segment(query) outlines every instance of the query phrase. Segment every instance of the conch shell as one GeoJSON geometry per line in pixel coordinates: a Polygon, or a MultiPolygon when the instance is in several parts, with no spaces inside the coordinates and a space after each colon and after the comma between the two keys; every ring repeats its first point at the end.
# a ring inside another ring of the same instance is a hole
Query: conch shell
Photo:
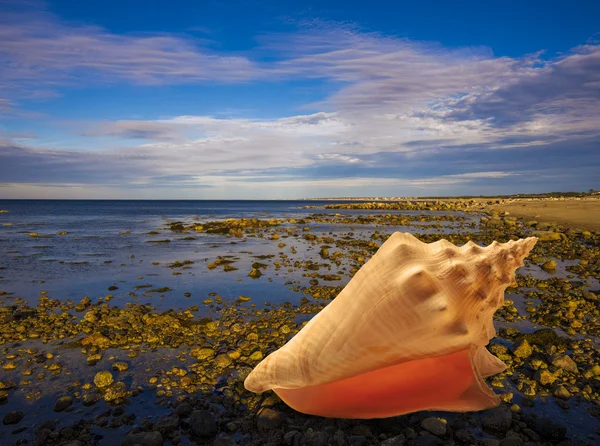
{"type": "Polygon", "coordinates": [[[271,389],[289,406],[301,413],[338,418],[383,418],[424,410],[439,410],[460,412],[481,410],[497,406],[500,398],[487,386],[483,378],[502,372],[507,366],[484,347],[495,334],[492,317],[496,310],[504,304],[504,290],[516,280],[514,274],[538,240],[534,237],[501,243],[495,242],[484,248],[471,241],[459,248],[445,239],[427,245],[408,233],[395,232],[355,275],[339,295],[320,312],[283,347],[267,356],[247,377],[244,383],[246,390],[258,393],[271,389]]]}

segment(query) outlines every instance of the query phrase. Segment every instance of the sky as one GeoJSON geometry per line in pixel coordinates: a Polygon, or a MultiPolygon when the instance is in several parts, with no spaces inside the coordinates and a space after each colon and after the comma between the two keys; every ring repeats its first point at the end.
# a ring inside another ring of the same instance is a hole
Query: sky
{"type": "Polygon", "coordinates": [[[0,198],[157,199],[292,199],[313,197],[486,195],[600,189],[600,1],[442,1],[397,2],[256,0],[198,1],[104,0],[100,2],[17,0],[0,0],[0,198]]]}

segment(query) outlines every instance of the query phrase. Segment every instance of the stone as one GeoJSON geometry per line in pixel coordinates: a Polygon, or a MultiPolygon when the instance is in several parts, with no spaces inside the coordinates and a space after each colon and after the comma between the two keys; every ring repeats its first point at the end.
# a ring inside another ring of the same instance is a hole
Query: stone
{"type": "Polygon", "coordinates": [[[111,372],[109,371],[103,371],[99,372],[95,375],[94,380],[95,385],[99,388],[104,388],[109,386],[114,382],[114,378],[111,372]]]}
{"type": "Polygon", "coordinates": [[[501,405],[495,408],[487,410],[481,414],[482,423],[484,428],[496,432],[504,432],[508,431],[511,427],[512,421],[512,413],[509,407],[505,405],[501,405]]]}
{"type": "Polygon", "coordinates": [[[444,442],[439,438],[438,437],[431,434],[426,434],[419,437],[418,437],[416,442],[417,446],[440,446],[444,445],[444,442]]]}
{"type": "Polygon", "coordinates": [[[121,446],[134,446],[138,445],[149,446],[163,446],[164,440],[160,432],[155,431],[153,432],[147,432],[129,433],[121,443],[121,446]]]}
{"type": "Polygon", "coordinates": [[[285,416],[280,412],[277,411],[270,408],[262,408],[258,414],[257,422],[257,426],[258,430],[262,432],[266,432],[277,429],[278,427],[282,425],[285,420],[285,416]]]}
{"type": "Polygon", "coordinates": [[[380,446],[404,446],[406,443],[406,437],[403,435],[400,435],[387,439],[380,443],[380,446]]]}
{"type": "Polygon", "coordinates": [[[295,430],[292,430],[287,432],[284,435],[284,441],[285,445],[290,446],[294,445],[295,443],[295,438],[297,435],[299,439],[301,435],[299,431],[295,430]]]}
{"type": "Polygon", "coordinates": [[[175,409],[175,413],[178,417],[183,418],[185,418],[189,416],[193,409],[191,405],[190,404],[186,402],[182,402],[182,403],[178,405],[175,409]]]}
{"type": "Polygon", "coordinates": [[[67,409],[71,406],[73,402],[73,398],[70,396],[64,396],[60,398],[56,401],[53,411],[57,412],[61,412],[67,409]]]}
{"type": "Polygon", "coordinates": [[[231,358],[226,354],[219,354],[214,360],[214,364],[218,367],[225,368],[230,366],[232,362],[231,358]]]}
{"type": "Polygon", "coordinates": [[[13,425],[18,423],[21,421],[25,414],[23,412],[19,411],[13,411],[6,414],[3,419],[3,425],[13,425]]]}
{"type": "Polygon", "coordinates": [[[195,410],[190,414],[189,424],[193,434],[200,437],[209,437],[215,435],[217,432],[217,425],[214,417],[210,411],[206,410],[195,410]]]}
{"type": "Polygon", "coordinates": [[[203,347],[201,348],[193,348],[191,351],[191,355],[197,359],[200,360],[205,360],[214,357],[215,353],[215,350],[211,348],[203,347]]]}
{"type": "Polygon", "coordinates": [[[520,437],[508,437],[500,441],[500,446],[523,446],[524,442],[520,437]]]}
{"type": "Polygon", "coordinates": [[[482,446],[498,446],[500,445],[500,441],[496,439],[491,439],[488,438],[480,440],[479,445],[482,446]]]}
{"type": "MultiPolygon", "coordinates": [[[[550,231],[533,231],[532,236],[537,237],[539,242],[558,241],[567,239],[566,235],[562,233],[550,231]]],[[[536,225],[539,229],[540,224],[536,225]]]]}
{"type": "Polygon", "coordinates": [[[559,441],[565,438],[566,434],[566,427],[551,418],[545,417],[537,417],[529,416],[525,421],[530,428],[541,437],[551,440],[559,441]]]}
{"type": "Polygon", "coordinates": [[[106,393],[104,394],[104,398],[106,402],[112,402],[120,399],[124,399],[127,395],[127,389],[125,383],[121,382],[117,382],[106,389],[106,393]]]}
{"type": "Polygon", "coordinates": [[[127,363],[123,362],[114,362],[112,366],[113,371],[116,371],[121,372],[126,371],[129,369],[129,365],[127,363]]]}
{"type": "Polygon", "coordinates": [[[172,416],[166,416],[168,417],[163,417],[158,420],[154,425],[153,429],[160,432],[165,435],[179,428],[179,421],[178,417],[172,416]]]}
{"type": "Polygon", "coordinates": [[[600,376],[600,365],[596,364],[589,369],[584,372],[584,376],[586,379],[590,379],[597,376],[600,376]]]}
{"type": "Polygon", "coordinates": [[[319,431],[315,431],[310,427],[305,434],[305,444],[308,446],[328,446],[328,437],[326,433],[319,431]]]}
{"type": "Polygon", "coordinates": [[[567,388],[562,385],[559,385],[554,391],[553,393],[554,397],[566,400],[572,397],[571,393],[569,392],[567,388]]]}
{"type": "Polygon", "coordinates": [[[350,446],[365,446],[367,443],[367,439],[365,436],[359,435],[352,435],[348,438],[348,442],[350,446]]]}
{"type": "Polygon", "coordinates": [[[537,382],[544,385],[552,385],[558,378],[552,373],[549,370],[545,369],[541,369],[536,372],[535,376],[534,376],[537,382]]]}
{"type": "Polygon", "coordinates": [[[435,435],[440,437],[445,435],[447,430],[447,422],[446,420],[434,417],[429,417],[424,419],[421,423],[421,427],[426,430],[435,435]]]}
{"type": "Polygon", "coordinates": [[[213,446],[236,446],[237,444],[235,440],[230,437],[226,435],[225,435],[218,438],[213,442],[213,446]]]}
{"type": "Polygon", "coordinates": [[[520,358],[526,358],[532,355],[533,351],[531,346],[526,339],[521,339],[513,344],[512,349],[514,355],[520,358]]]}
{"type": "Polygon", "coordinates": [[[578,374],[579,372],[577,365],[572,358],[565,354],[566,355],[558,355],[552,358],[552,365],[572,373],[578,374]]]}
{"type": "Polygon", "coordinates": [[[541,268],[546,271],[549,272],[555,272],[556,270],[557,263],[553,260],[550,260],[542,264],[541,268]]]}

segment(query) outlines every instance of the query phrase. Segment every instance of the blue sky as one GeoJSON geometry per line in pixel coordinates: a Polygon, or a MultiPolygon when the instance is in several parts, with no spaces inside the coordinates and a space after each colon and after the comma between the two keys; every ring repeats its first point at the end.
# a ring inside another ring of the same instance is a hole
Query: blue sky
{"type": "Polygon", "coordinates": [[[277,199],[332,196],[474,195],[600,189],[600,3],[592,1],[462,2],[430,1],[415,2],[169,1],[72,1],[0,0],[0,198],[156,198],[277,199]]]}

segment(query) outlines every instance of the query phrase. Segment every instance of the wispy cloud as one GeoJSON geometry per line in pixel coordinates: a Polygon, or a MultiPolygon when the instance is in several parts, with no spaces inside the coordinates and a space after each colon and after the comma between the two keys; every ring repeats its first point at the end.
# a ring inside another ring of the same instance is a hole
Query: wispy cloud
{"type": "Polygon", "coordinates": [[[125,143],[93,151],[44,148],[44,141],[28,146],[7,135],[0,143],[0,174],[5,183],[79,184],[129,188],[211,187],[211,195],[229,187],[234,195],[244,190],[273,194],[299,192],[303,188],[381,190],[400,187],[412,190],[475,185],[511,186],[532,184],[563,168],[571,172],[564,184],[582,184],[594,180],[593,168],[600,166],[600,45],[588,44],[553,59],[544,59],[541,52],[517,58],[496,57],[488,47],[450,49],[431,42],[420,42],[361,32],[351,27],[315,21],[293,33],[257,36],[259,48],[242,56],[211,52],[205,42],[186,35],[158,34],[116,34],[98,27],[65,22],[48,13],[11,11],[0,18],[0,62],[6,68],[0,71],[0,113],[14,113],[19,96],[50,95],[68,86],[98,82],[152,85],[187,83],[250,83],[256,80],[276,82],[299,79],[325,80],[332,87],[328,95],[306,107],[323,111],[272,119],[226,117],[204,116],[174,116],[162,119],[79,122],[71,131],[84,138],[117,138],[125,143]]]}
{"type": "Polygon", "coordinates": [[[20,95],[29,95],[41,90],[45,96],[55,94],[53,90],[61,85],[80,86],[93,83],[127,82],[144,85],[158,85],[168,83],[215,81],[224,82],[239,82],[251,79],[256,75],[255,64],[243,56],[217,54],[207,49],[204,41],[189,36],[176,36],[164,33],[144,34],[116,34],[96,26],[62,21],[50,13],[37,10],[16,10],[12,9],[0,14],[0,63],[4,67],[0,72],[0,86],[7,90],[18,88],[20,95]]]}

